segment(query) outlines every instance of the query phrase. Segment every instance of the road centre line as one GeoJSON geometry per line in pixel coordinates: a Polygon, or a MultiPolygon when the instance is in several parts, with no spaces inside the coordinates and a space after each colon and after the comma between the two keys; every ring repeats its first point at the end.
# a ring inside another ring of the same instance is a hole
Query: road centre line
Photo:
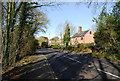
{"type": "Polygon", "coordinates": [[[115,75],[106,71],[100,70],[102,69],[97,69],[97,70],[105,73],[112,76],[120,79],[120,76],[115,75]]]}

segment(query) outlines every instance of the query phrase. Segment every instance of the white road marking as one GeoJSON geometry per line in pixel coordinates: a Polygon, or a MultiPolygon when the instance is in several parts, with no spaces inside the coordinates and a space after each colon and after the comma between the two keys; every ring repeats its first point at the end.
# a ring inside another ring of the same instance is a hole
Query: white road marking
{"type": "Polygon", "coordinates": [[[112,76],[120,79],[120,76],[115,75],[106,71],[100,70],[102,69],[97,69],[97,70],[105,73],[112,76]]]}
{"type": "MultiPolygon", "coordinates": [[[[113,68],[114,68],[114,67],[110,65],[110,64],[106,62],[102,62],[102,65],[107,66],[113,68]]],[[[115,65],[117,66],[116,63],[115,65]]],[[[98,63],[98,62],[97,61],[97,63],[98,63]]]]}
{"type": "MultiPolygon", "coordinates": [[[[100,70],[102,69],[98,69],[96,70],[101,71],[107,74],[120,79],[120,76],[115,75],[106,71],[100,70]]],[[[76,61],[76,62],[81,64],[81,62],[72,58],[68,57],[65,56],[67,55],[63,56],[64,57],[65,57],[74,61],[76,61]]]]}
{"type": "Polygon", "coordinates": [[[81,62],[72,58],[64,56],[62,57],[65,57],[76,62],[81,64],[81,62]]]}

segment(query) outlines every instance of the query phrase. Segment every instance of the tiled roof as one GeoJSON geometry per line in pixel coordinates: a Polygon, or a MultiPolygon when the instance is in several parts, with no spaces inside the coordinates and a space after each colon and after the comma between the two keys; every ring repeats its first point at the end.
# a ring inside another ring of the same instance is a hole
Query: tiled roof
{"type": "Polygon", "coordinates": [[[90,30],[85,30],[87,31],[82,31],[80,34],[76,33],[75,36],[74,34],[72,38],[78,37],[82,37],[90,30]]]}

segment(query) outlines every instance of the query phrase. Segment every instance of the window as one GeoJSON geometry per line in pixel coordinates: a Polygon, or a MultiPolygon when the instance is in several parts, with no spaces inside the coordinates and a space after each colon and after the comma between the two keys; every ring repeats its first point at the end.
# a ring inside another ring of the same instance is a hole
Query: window
{"type": "Polygon", "coordinates": [[[92,34],[91,30],[90,33],[91,34],[92,34]]]}
{"type": "Polygon", "coordinates": [[[83,37],[80,39],[83,40],[83,37]]]}

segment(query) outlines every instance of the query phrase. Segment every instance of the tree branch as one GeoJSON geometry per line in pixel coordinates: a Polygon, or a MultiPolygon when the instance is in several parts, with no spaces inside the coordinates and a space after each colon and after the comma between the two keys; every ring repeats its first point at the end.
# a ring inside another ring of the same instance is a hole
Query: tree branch
{"type": "Polygon", "coordinates": [[[7,11],[5,12],[9,13],[5,6],[3,4],[2,7],[7,11]]]}
{"type": "Polygon", "coordinates": [[[21,7],[23,2],[21,2],[18,7],[15,11],[14,17],[15,19],[16,14],[17,14],[21,7]]]}
{"type": "Polygon", "coordinates": [[[49,2],[51,3],[41,5],[32,6],[31,8],[36,8],[46,6],[55,6],[55,5],[51,4],[55,2],[49,2]]]}

